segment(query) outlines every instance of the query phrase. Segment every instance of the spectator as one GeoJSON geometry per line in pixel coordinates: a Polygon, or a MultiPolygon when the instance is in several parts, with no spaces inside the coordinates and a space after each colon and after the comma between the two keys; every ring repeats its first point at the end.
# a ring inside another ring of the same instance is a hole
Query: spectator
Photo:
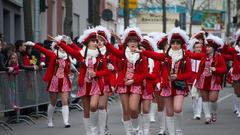
{"type": "Polygon", "coordinates": [[[10,67],[6,67],[6,58],[2,51],[3,46],[2,41],[1,39],[0,42],[0,71],[4,71],[11,72],[13,71],[13,68],[10,67]]]}
{"type": "Polygon", "coordinates": [[[18,62],[20,69],[31,70],[38,70],[38,66],[36,65],[32,65],[26,64],[25,57],[24,59],[25,55],[27,55],[26,51],[26,47],[23,40],[17,40],[15,44],[16,50],[18,57],[18,62]]]}
{"type": "Polygon", "coordinates": [[[8,66],[13,68],[13,71],[9,73],[11,73],[15,75],[19,73],[19,69],[18,60],[17,54],[14,52],[12,52],[9,57],[8,66]]]}

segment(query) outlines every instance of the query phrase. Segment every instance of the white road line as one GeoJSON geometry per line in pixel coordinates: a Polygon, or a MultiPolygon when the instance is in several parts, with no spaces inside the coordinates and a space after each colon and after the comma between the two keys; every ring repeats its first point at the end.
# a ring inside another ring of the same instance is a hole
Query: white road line
{"type": "Polygon", "coordinates": [[[228,98],[234,94],[231,94],[233,93],[229,94],[217,100],[219,101],[217,101],[218,103],[228,98]]]}

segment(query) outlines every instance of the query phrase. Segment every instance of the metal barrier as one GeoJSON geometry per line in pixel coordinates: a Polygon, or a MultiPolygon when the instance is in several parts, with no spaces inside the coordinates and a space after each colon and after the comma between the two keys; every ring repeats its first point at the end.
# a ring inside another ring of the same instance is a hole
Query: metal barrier
{"type": "MultiPolygon", "coordinates": [[[[15,75],[9,74],[5,72],[0,72],[0,113],[15,111],[17,112],[16,116],[15,116],[8,120],[8,123],[16,122],[17,123],[21,122],[25,122],[30,125],[31,123],[36,124],[36,123],[31,117],[24,115],[20,115],[20,110],[25,109],[23,108],[35,107],[36,109],[35,113],[29,116],[39,117],[43,117],[46,118],[45,114],[47,113],[45,112],[39,112],[38,107],[39,105],[48,104],[49,102],[49,95],[47,91],[47,83],[43,81],[43,77],[45,73],[46,69],[42,69],[41,71],[20,71],[18,75],[15,75]]],[[[72,78],[72,91],[69,96],[70,102],[70,108],[74,108],[80,111],[84,110],[78,102],[74,103],[71,102],[73,100],[78,99],[76,96],[78,88],[78,75],[76,72],[72,78]]],[[[0,126],[1,126],[10,130],[12,130],[12,129],[6,122],[2,121],[0,121],[0,126]]],[[[110,103],[116,100],[117,96],[117,95],[113,94],[113,95],[109,97],[109,103],[110,103]]]]}
{"type": "Polygon", "coordinates": [[[38,106],[49,102],[48,95],[46,91],[47,83],[43,82],[42,78],[45,72],[45,68],[41,71],[20,71],[19,74],[15,76],[16,75],[9,74],[5,72],[0,72],[0,112],[3,112],[16,111],[17,115],[13,117],[8,120],[8,123],[17,122],[15,123],[23,122],[36,124],[36,122],[30,117],[25,115],[21,115],[20,112],[21,109],[32,107],[36,107],[36,113],[32,116],[40,116],[44,117],[44,115],[41,115],[39,111],[38,110],[38,106]]]}

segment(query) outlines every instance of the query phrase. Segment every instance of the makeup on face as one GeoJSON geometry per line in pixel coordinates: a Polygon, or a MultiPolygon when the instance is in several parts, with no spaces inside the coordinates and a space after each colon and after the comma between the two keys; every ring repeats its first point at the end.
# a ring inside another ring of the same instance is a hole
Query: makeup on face
{"type": "Polygon", "coordinates": [[[171,47],[173,50],[177,50],[181,49],[181,44],[180,40],[174,39],[176,40],[172,40],[171,43],[171,47]]]}

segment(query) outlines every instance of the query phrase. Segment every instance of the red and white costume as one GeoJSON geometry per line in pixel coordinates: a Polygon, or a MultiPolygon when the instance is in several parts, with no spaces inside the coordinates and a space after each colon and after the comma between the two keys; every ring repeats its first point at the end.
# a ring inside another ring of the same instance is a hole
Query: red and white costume
{"type": "MultiPolygon", "coordinates": [[[[184,61],[183,56],[184,55],[182,51],[182,50],[177,51],[173,51],[171,48],[169,51],[168,58],[166,54],[162,53],[156,53],[148,51],[143,51],[142,53],[143,55],[154,59],[155,60],[157,60],[165,62],[162,68],[161,82],[160,91],[160,95],[166,97],[171,96],[182,95],[187,96],[189,91],[188,87],[184,90],[178,90],[172,87],[172,86],[171,82],[169,78],[169,72],[170,74],[171,70],[175,70],[175,72],[177,75],[177,80],[181,80],[186,81],[191,75],[191,63],[189,58],[187,57],[186,56],[184,61]],[[180,65],[183,63],[185,63],[185,69],[184,71],[180,71],[180,65]]],[[[173,33],[169,35],[168,34],[169,43],[171,39],[172,39],[181,37],[183,41],[186,38],[183,38],[183,36],[179,36],[179,34],[175,34],[173,33]]],[[[187,41],[187,37],[185,42],[186,43],[187,41]]]]}
{"type": "Polygon", "coordinates": [[[70,70],[70,66],[71,62],[66,53],[61,53],[61,52],[56,50],[53,52],[40,46],[40,45],[37,44],[33,47],[35,48],[43,53],[47,56],[49,60],[48,67],[44,76],[43,80],[48,82],[48,91],[51,92],[66,92],[71,91],[71,83],[69,79],[70,70]]]}
{"type": "MultiPolygon", "coordinates": [[[[62,48],[70,55],[74,58],[83,63],[80,65],[79,76],[78,81],[79,87],[78,91],[77,96],[82,97],[80,96],[95,95],[101,95],[103,91],[104,87],[103,76],[107,74],[106,61],[102,55],[100,55],[98,50],[97,49],[95,50],[87,49],[87,53],[84,51],[86,51],[86,46],[83,47],[80,51],[72,48],[68,46],[63,42],[60,42],[59,45],[62,48]],[[89,75],[88,77],[87,71],[95,71],[96,75],[96,77],[92,78],[89,75]],[[101,61],[102,65],[101,70],[97,69],[101,61]],[[85,53],[86,53],[86,58],[83,57],[85,57],[85,53]]],[[[96,34],[97,34],[95,30],[89,29],[91,30],[86,30],[84,34],[80,37],[79,41],[84,44],[86,44],[90,38],[96,38],[96,34]]]]}
{"type": "MultiPolygon", "coordinates": [[[[157,71],[158,66],[156,65],[159,65],[157,61],[155,61],[150,58],[147,59],[148,63],[148,72],[146,76],[145,83],[143,87],[142,99],[147,100],[152,100],[153,98],[153,93],[155,90],[157,75],[157,73],[158,69],[157,71]]],[[[142,44],[148,48],[148,50],[153,51],[154,51],[153,47],[156,46],[155,43],[155,41],[151,38],[150,38],[147,36],[143,37],[143,39],[142,44]]]]}
{"type": "MultiPolygon", "coordinates": [[[[222,57],[220,53],[216,53],[214,57],[215,58],[207,56],[205,53],[189,53],[188,51],[187,55],[192,58],[195,59],[201,60],[199,68],[197,75],[197,81],[195,87],[201,90],[217,90],[217,91],[222,89],[221,85],[222,83],[222,76],[226,71],[226,64],[223,57],[222,57]],[[212,65],[213,60],[215,62],[213,66],[216,68],[216,71],[212,72],[211,73],[210,68],[212,65]]],[[[223,41],[219,38],[215,36],[211,35],[210,34],[207,38],[208,45],[215,46],[223,46],[223,41]]]]}
{"type": "MultiPolygon", "coordinates": [[[[147,59],[139,54],[140,53],[131,53],[130,49],[127,46],[125,50],[119,50],[115,48],[110,44],[107,44],[106,46],[109,52],[110,52],[118,58],[121,59],[121,62],[119,66],[117,82],[117,87],[116,93],[122,94],[127,93],[142,94],[142,83],[146,76],[147,70],[147,59]],[[125,86],[125,82],[126,80],[130,80],[133,79],[134,81],[134,83],[130,86],[125,86]]],[[[139,42],[141,39],[141,35],[136,35],[136,32],[134,31],[130,31],[133,29],[128,29],[130,30],[125,32],[130,34],[124,34],[127,36],[123,38],[124,43],[129,40],[129,36],[137,36],[139,42]]]]}
{"type": "MultiPolygon", "coordinates": [[[[104,92],[111,92],[111,88],[112,86],[115,87],[116,85],[116,61],[117,61],[115,57],[115,56],[108,52],[105,46],[101,48],[100,47],[100,51],[102,55],[103,55],[106,60],[108,69],[108,74],[104,76],[104,92]]],[[[107,40],[109,43],[110,41],[111,35],[109,31],[104,27],[100,26],[98,26],[95,28],[97,31],[97,33],[107,40]]]]}

